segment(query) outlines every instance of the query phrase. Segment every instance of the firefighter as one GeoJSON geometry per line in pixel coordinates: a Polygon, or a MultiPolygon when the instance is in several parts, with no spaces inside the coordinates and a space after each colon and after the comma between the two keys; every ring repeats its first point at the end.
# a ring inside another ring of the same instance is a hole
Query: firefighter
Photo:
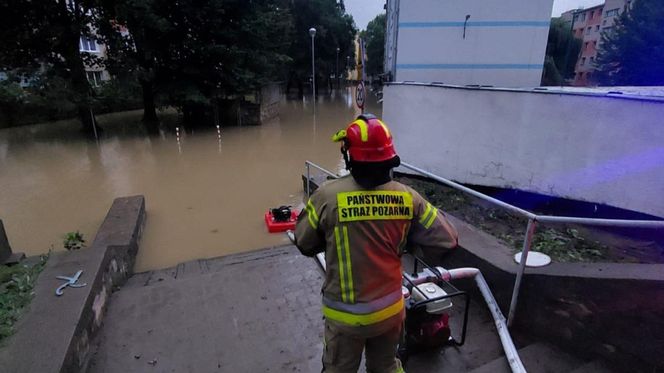
{"type": "Polygon", "coordinates": [[[323,372],[330,373],[358,372],[363,351],[365,351],[367,373],[381,373],[404,372],[400,362],[396,357],[396,350],[402,331],[405,314],[402,287],[401,255],[406,245],[418,245],[427,250],[447,251],[457,245],[457,233],[444,214],[409,187],[392,180],[390,171],[401,163],[395,150],[389,128],[372,114],[364,114],[333,136],[333,141],[342,143],[341,150],[351,175],[325,183],[311,196],[298,219],[295,234],[295,243],[303,255],[310,256],[325,251],[326,273],[322,291],[325,322],[323,364],[323,372]]]}

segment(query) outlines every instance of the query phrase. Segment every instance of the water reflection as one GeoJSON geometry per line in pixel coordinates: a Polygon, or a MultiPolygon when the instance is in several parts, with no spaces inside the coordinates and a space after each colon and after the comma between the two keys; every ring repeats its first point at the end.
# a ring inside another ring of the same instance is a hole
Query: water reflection
{"type": "MultiPolygon", "coordinates": [[[[114,197],[141,194],[146,196],[148,219],[137,263],[137,271],[170,266],[189,259],[216,256],[284,243],[284,236],[267,234],[261,217],[268,207],[289,204],[297,205],[301,198],[303,161],[309,159],[331,169],[338,168],[340,156],[337,145],[330,143],[330,136],[353,119],[358,114],[348,100],[353,100],[351,91],[343,90],[337,96],[318,100],[314,117],[310,100],[293,100],[282,103],[280,118],[260,126],[199,128],[194,131],[179,124],[176,112],[161,113],[166,126],[158,136],[149,138],[139,124],[141,112],[137,111],[100,116],[99,123],[106,129],[98,145],[78,133],[76,124],[68,122],[0,130],[0,214],[14,250],[35,254],[61,248],[62,234],[79,229],[90,242],[114,197]]],[[[381,111],[374,103],[373,112],[381,111]]]]}

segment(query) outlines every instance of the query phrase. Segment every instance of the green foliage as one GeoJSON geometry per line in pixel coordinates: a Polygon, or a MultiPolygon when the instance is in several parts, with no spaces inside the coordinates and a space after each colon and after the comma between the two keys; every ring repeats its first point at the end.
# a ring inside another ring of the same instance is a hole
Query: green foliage
{"type": "Polygon", "coordinates": [[[571,28],[571,24],[559,18],[552,18],[549,31],[544,69],[544,73],[542,81],[542,85],[563,85],[565,80],[573,78],[575,64],[582,46],[582,39],[575,38],[571,28]]]}
{"type": "Polygon", "coordinates": [[[65,249],[70,251],[73,250],[78,250],[85,246],[85,241],[82,234],[78,231],[74,232],[70,232],[66,233],[63,241],[63,245],[65,249]]]}
{"type": "Polygon", "coordinates": [[[602,32],[600,47],[596,61],[598,68],[594,76],[602,85],[621,85],[654,86],[664,85],[664,32],[664,3],[660,0],[635,0],[630,10],[625,10],[616,21],[614,27],[602,32]]]}
{"type": "MultiPolygon", "coordinates": [[[[516,252],[521,251],[523,243],[527,220],[481,201],[450,188],[428,181],[406,178],[399,179],[419,192],[434,205],[443,211],[447,212],[496,237],[503,241],[516,252]]],[[[608,261],[612,260],[608,246],[587,239],[574,229],[554,229],[540,226],[536,231],[533,241],[532,250],[539,251],[551,256],[554,261],[563,262],[585,262],[608,261]]]]}
{"type": "MultiPolygon", "coordinates": [[[[0,3],[0,38],[4,46],[0,49],[0,71],[11,71],[25,78],[31,79],[47,70],[51,74],[58,77],[68,83],[62,86],[68,89],[61,92],[69,101],[76,103],[80,114],[88,112],[92,93],[85,74],[85,66],[93,66],[99,63],[99,59],[93,54],[79,52],[79,40],[81,36],[91,37],[93,33],[91,28],[95,14],[94,10],[95,0],[79,0],[75,1],[57,0],[42,1],[20,0],[5,0],[0,3]]],[[[84,124],[90,121],[89,115],[80,115],[84,124]]]]}
{"type": "Polygon", "coordinates": [[[10,267],[6,266],[0,266],[0,341],[10,336],[13,332],[13,325],[18,320],[26,306],[28,305],[34,294],[33,289],[34,284],[39,274],[42,270],[48,258],[48,255],[39,257],[41,258],[36,264],[30,265],[21,264],[10,267]]]}
{"type": "Polygon", "coordinates": [[[386,22],[386,14],[382,13],[377,16],[368,24],[364,38],[365,38],[367,59],[366,68],[366,73],[369,75],[375,75],[382,74],[384,70],[384,61],[386,22]]]}
{"type": "MultiPolygon", "coordinates": [[[[59,76],[47,73],[33,76],[29,86],[23,88],[14,80],[8,80],[0,81],[0,128],[75,117],[77,113],[77,106],[69,94],[70,84],[67,80],[59,76]]],[[[95,90],[95,99],[91,103],[94,114],[133,109],[140,107],[141,88],[135,80],[122,81],[118,79],[113,79],[95,90]]]]}
{"type": "Polygon", "coordinates": [[[294,0],[290,2],[289,8],[293,18],[293,25],[290,37],[291,43],[288,54],[292,60],[289,73],[289,82],[301,84],[309,81],[311,74],[311,38],[308,31],[311,27],[316,28],[317,32],[315,38],[315,58],[317,81],[322,77],[328,77],[335,73],[337,57],[336,48],[339,48],[339,73],[343,75],[346,57],[350,57],[351,62],[355,60],[355,47],[354,40],[357,33],[352,16],[346,13],[342,2],[338,3],[334,0],[294,0]]]}

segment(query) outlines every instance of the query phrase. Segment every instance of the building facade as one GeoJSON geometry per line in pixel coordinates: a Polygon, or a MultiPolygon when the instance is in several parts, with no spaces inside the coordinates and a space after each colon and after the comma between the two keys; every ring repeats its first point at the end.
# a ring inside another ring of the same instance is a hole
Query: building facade
{"type": "Polygon", "coordinates": [[[632,0],[606,0],[605,3],[592,7],[584,9],[577,9],[564,12],[560,17],[569,23],[575,37],[582,40],[581,50],[577,59],[575,66],[575,73],[573,83],[574,86],[594,86],[593,75],[596,69],[596,61],[598,49],[601,47],[601,36],[602,32],[610,32],[614,25],[616,18],[630,6],[632,0]]]}
{"type": "MultiPolygon", "coordinates": [[[[81,36],[79,42],[79,49],[81,53],[87,53],[95,55],[103,60],[107,57],[107,49],[105,45],[99,42],[93,37],[81,36]]],[[[91,86],[98,87],[103,83],[111,79],[109,72],[102,67],[98,66],[86,66],[85,69],[87,78],[91,86]]]]}
{"type": "Polygon", "coordinates": [[[386,5],[387,17],[385,63],[385,72],[389,74],[392,81],[411,81],[427,83],[435,82],[458,85],[488,85],[504,87],[536,87],[540,85],[550,24],[553,0],[506,0],[496,1],[474,0],[402,0],[388,0],[386,5]]]}

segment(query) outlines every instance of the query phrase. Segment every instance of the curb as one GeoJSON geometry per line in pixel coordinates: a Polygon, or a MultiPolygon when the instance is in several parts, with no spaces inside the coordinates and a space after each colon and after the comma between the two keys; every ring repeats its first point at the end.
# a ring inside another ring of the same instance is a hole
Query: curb
{"type": "Polygon", "coordinates": [[[17,331],[9,340],[7,346],[0,351],[0,366],[8,372],[34,372],[45,373],[86,371],[92,354],[91,342],[101,327],[112,289],[122,286],[131,275],[145,219],[145,199],[142,195],[115,199],[90,248],[69,252],[60,252],[52,255],[35,284],[35,296],[28,310],[17,326],[17,331]],[[65,288],[63,296],[55,297],[54,290],[64,282],[55,276],[71,276],[79,270],[84,270],[78,283],[88,283],[84,288],[65,288]]]}

